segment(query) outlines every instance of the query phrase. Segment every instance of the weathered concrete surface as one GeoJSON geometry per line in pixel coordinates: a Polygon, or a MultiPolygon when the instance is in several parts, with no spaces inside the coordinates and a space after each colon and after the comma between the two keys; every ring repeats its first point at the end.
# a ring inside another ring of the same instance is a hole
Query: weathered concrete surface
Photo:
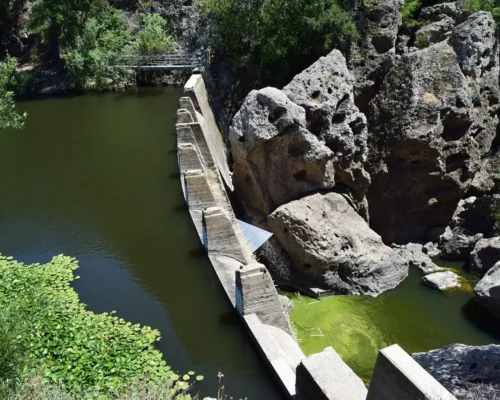
{"type": "Polygon", "coordinates": [[[201,158],[195,146],[191,143],[183,143],[178,145],[177,151],[178,153],[178,162],[181,175],[187,171],[192,170],[203,170],[203,165],[201,161],[201,158]]]}
{"type": "Polygon", "coordinates": [[[293,399],[296,393],[295,382],[296,384],[296,376],[295,372],[299,364],[305,357],[302,351],[292,337],[282,330],[273,326],[262,323],[256,314],[244,315],[244,320],[246,323],[253,340],[256,344],[258,349],[269,364],[288,398],[293,399]]]}
{"type": "Polygon", "coordinates": [[[185,171],[184,176],[186,191],[187,201],[190,209],[203,209],[216,206],[215,200],[203,170],[188,170],[190,171],[185,171]]]}
{"type": "Polygon", "coordinates": [[[236,307],[241,315],[256,314],[262,322],[282,329],[293,337],[293,334],[288,317],[285,313],[281,300],[280,300],[273,281],[268,271],[262,264],[256,263],[245,266],[236,272],[236,307]]]}
{"type": "Polygon", "coordinates": [[[216,120],[211,108],[208,97],[207,90],[201,74],[193,74],[185,86],[183,91],[193,100],[194,108],[198,107],[198,111],[197,118],[205,132],[206,140],[214,161],[227,186],[233,190],[233,187],[230,170],[227,161],[227,155],[223,137],[217,125],[216,120]]]}
{"type": "Polygon", "coordinates": [[[381,350],[378,355],[374,371],[366,400],[413,400],[417,399],[434,400],[456,400],[456,398],[450,393],[434,378],[425,370],[409,355],[398,345],[394,345],[381,350]]]}
{"type": "Polygon", "coordinates": [[[195,122],[193,116],[189,110],[185,109],[178,109],[177,114],[177,123],[191,123],[195,122]]]}
{"type": "Polygon", "coordinates": [[[203,214],[203,218],[204,234],[203,238],[204,244],[210,254],[225,255],[243,263],[247,262],[246,252],[243,250],[243,246],[228,215],[219,207],[205,208],[203,214]]]}
{"type": "Polygon", "coordinates": [[[315,354],[303,359],[297,368],[296,373],[297,378],[296,385],[297,400],[365,400],[367,395],[367,390],[363,382],[330,346],[319,353],[315,354]]]}

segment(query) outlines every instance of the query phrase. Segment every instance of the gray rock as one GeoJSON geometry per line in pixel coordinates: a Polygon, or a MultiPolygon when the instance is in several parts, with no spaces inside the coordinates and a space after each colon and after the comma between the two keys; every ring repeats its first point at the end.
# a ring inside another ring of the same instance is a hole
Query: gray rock
{"type": "Polygon", "coordinates": [[[400,246],[398,245],[393,245],[393,247],[403,259],[405,259],[410,266],[416,267],[426,274],[433,273],[433,272],[442,271],[443,269],[435,264],[431,259],[429,255],[424,253],[424,249],[422,245],[414,243],[409,243],[409,244],[400,246]]]}
{"type": "Polygon", "coordinates": [[[239,112],[234,117],[230,133],[230,140],[234,164],[233,182],[237,194],[249,210],[254,210],[266,216],[279,206],[315,190],[333,187],[335,183],[333,166],[331,161],[334,156],[333,152],[321,141],[306,129],[306,119],[305,110],[291,101],[282,91],[274,88],[265,88],[258,91],[252,91],[247,97],[239,112]]]}
{"type": "Polygon", "coordinates": [[[395,57],[395,47],[399,27],[402,21],[402,16],[401,12],[404,0],[366,0],[366,6],[359,16],[358,28],[360,32],[360,39],[356,42],[351,50],[352,55],[350,59],[349,66],[356,79],[356,87],[355,91],[356,105],[364,112],[368,105],[379,89],[386,75],[393,65],[395,57]]]}
{"type": "MultiPolygon", "coordinates": [[[[322,140],[334,155],[332,161],[335,172],[335,182],[346,186],[357,205],[364,206],[366,192],[371,178],[364,168],[367,152],[367,126],[365,117],[354,104],[354,78],[347,68],[345,58],[338,50],[334,50],[327,56],[320,59],[293,79],[288,85],[283,88],[283,92],[294,102],[306,110],[307,127],[309,131],[322,140]]],[[[366,208],[362,213],[367,214],[366,208]]]]}
{"type": "Polygon", "coordinates": [[[455,20],[452,18],[445,15],[441,20],[427,24],[421,27],[415,34],[415,45],[420,48],[426,47],[431,44],[440,42],[447,39],[452,30],[455,25],[455,20]]]}
{"type": "Polygon", "coordinates": [[[498,262],[500,261],[500,237],[494,237],[492,238],[482,239],[478,241],[470,255],[469,267],[470,271],[478,275],[483,276],[498,262]]]}
{"type": "Polygon", "coordinates": [[[367,207],[365,195],[371,178],[363,167],[366,160],[367,146],[366,119],[354,105],[353,96],[354,79],[347,69],[344,58],[339,51],[335,50],[297,76],[281,91],[272,87],[251,92],[234,118],[230,133],[230,140],[234,161],[234,173],[233,180],[236,191],[248,209],[253,209],[265,217],[278,207],[319,189],[329,189],[339,185],[351,196],[358,210],[367,218],[367,207]]]}
{"type": "Polygon", "coordinates": [[[477,242],[485,236],[491,236],[495,234],[495,220],[492,215],[492,205],[500,200],[500,195],[487,195],[489,196],[471,197],[464,199],[459,202],[457,207],[444,234],[439,239],[439,243],[441,250],[441,256],[446,259],[457,260],[468,260],[470,254],[477,242]]]}
{"type": "Polygon", "coordinates": [[[324,287],[329,288],[340,294],[365,294],[375,296],[384,291],[395,287],[408,275],[408,264],[392,249],[384,245],[381,239],[356,212],[343,195],[336,193],[312,195],[280,207],[268,217],[268,225],[275,236],[289,255],[295,267],[324,287]]]}
{"type": "Polygon", "coordinates": [[[457,5],[457,2],[451,2],[447,3],[443,3],[423,8],[420,13],[419,17],[419,21],[428,22],[435,22],[443,20],[445,17],[450,18],[458,23],[463,22],[465,15],[465,10],[461,7],[457,5]]]}
{"type": "Polygon", "coordinates": [[[462,286],[458,275],[450,271],[444,271],[442,272],[437,272],[427,275],[422,278],[422,283],[434,288],[438,289],[442,291],[453,289],[457,289],[462,286]]]}
{"type": "Polygon", "coordinates": [[[425,244],[422,249],[423,253],[429,256],[430,258],[439,256],[440,255],[440,251],[439,248],[436,243],[430,242],[429,242],[425,244]]]}
{"type": "Polygon", "coordinates": [[[370,123],[370,164],[368,169],[372,177],[372,183],[368,192],[371,226],[383,236],[384,241],[401,243],[423,240],[428,230],[435,226],[446,226],[460,199],[464,197],[476,173],[480,168],[482,159],[488,152],[495,136],[498,119],[495,114],[499,98],[498,78],[499,74],[496,26],[490,13],[476,13],[465,22],[454,28],[449,40],[435,44],[425,49],[402,55],[388,74],[378,94],[371,102],[367,116],[370,123]]]}
{"type": "Polygon", "coordinates": [[[497,176],[499,170],[500,172],[500,157],[496,156],[488,157],[482,161],[481,166],[474,178],[471,184],[469,191],[471,195],[476,196],[481,196],[487,194],[489,194],[497,188],[498,177],[497,176]]]}
{"type": "Polygon", "coordinates": [[[468,346],[461,344],[451,344],[442,348],[424,353],[417,353],[412,355],[414,359],[458,399],[477,400],[485,400],[494,399],[500,390],[500,345],[476,346],[468,346]]]}
{"type": "Polygon", "coordinates": [[[495,318],[500,319],[500,262],[497,262],[485,275],[479,282],[474,289],[474,295],[476,302],[495,318]]]}

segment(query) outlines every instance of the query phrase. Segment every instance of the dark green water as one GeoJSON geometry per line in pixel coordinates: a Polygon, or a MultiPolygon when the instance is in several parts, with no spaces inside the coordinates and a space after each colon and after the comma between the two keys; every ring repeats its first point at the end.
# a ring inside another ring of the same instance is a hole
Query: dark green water
{"type": "MultiPolygon", "coordinates": [[[[364,381],[370,381],[378,350],[396,343],[410,353],[428,351],[453,343],[461,343],[471,345],[484,345],[492,343],[500,343],[500,327],[480,310],[474,303],[471,292],[458,292],[444,293],[421,284],[422,273],[411,267],[409,276],[400,286],[375,298],[364,296],[330,296],[319,301],[312,299],[291,295],[294,305],[291,316],[301,347],[306,354],[315,353],[331,345],[364,381]]],[[[468,279],[477,280],[477,278],[468,274],[455,263],[438,262],[444,267],[453,268],[468,279]]]]}
{"type": "Polygon", "coordinates": [[[95,312],[116,310],[120,316],[132,322],[146,324],[160,330],[163,337],[159,345],[169,365],[182,372],[193,370],[206,377],[199,389],[202,395],[216,395],[218,370],[225,374],[226,394],[260,400],[281,398],[281,394],[269,376],[269,371],[258,357],[228,301],[202,249],[182,198],[176,158],[175,114],[181,91],[150,89],[126,94],[109,94],[38,100],[21,103],[20,108],[29,114],[26,128],[19,132],[0,132],[0,252],[26,262],[44,262],[60,252],[75,257],[80,261],[79,279],[74,286],[83,301],[95,312]]]}

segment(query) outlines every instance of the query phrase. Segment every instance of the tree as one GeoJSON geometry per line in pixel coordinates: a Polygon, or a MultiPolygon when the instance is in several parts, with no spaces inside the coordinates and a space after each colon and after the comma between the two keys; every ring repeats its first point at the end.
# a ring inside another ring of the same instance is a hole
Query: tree
{"type": "Polygon", "coordinates": [[[0,62],[0,130],[10,128],[19,129],[23,127],[25,120],[27,116],[26,113],[22,115],[17,112],[15,108],[14,95],[10,88],[12,86],[15,73],[16,61],[14,58],[7,58],[4,62],[0,62]]]}
{"type": "Polygon", "coordinates": [[[88,19],[94,17],[99,18],[110,6],[107,0],[40,0],[32,6],[32,18],[30,23],[30,27],[40,34],[48,47],[48,54],[50,58],[58,59],[60,55],[60,45],[73,46],[77,38],[81,34],[88,19]]]}
{"type": "Polygon", "coordinates": [[[113,60],[118,59],[125,55],[134,53],[132,32],[125,25],[123,13],[108,5],[106,11],[101,13],[100,18],[94,17],[87,20],[82,28],[82,32],[74,38],[74,44],[64,46],[61,51],[65,66],[68,71],[74,88],[80,90],[87,88],[89,81],[95,81],[95,88],[101,90],[113,85],[123,77],[123,69],[112,67],[113,60]]]}
{"type": "Polygon", "coordinates": [[[211,22],[214,48],[224,54],[238,67],[257,70],[262,83],[278,85],[284,83],[295,74],[334,48],[346,49],[357,34],[350,12],[345,6],[346,0],[249,0],[245,1],[233,0],[202,0],[199,4],[203,15],[211,22]]]}
{"type": "Polygon", "coordinates": [[[0,56],[2,56],[10,41],[17,36],[22,27],[22,20],[23,12],[27,4],[27,0],[4,0],[0,2],[0,56]]]}
{"type": "Polygon", "coordinates": [[[156,54],[168,52],[176,50],[178,46],[174,39],[166,31],[167,23],[159,14],[145,14],[142,16],[143,20],[143,27],[138,38],[137,45],[140,52],[146,54],[156,54]]]}

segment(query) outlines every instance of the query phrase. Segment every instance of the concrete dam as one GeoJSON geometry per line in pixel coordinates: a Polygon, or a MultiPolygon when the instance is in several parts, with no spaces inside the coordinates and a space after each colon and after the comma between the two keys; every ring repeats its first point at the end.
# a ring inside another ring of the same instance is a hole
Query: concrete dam
{"type": "Polygon", "coordinates": [[[321,352],[306,357],[297,343],[289,320],[269,272],[264,265],[257,262],[253,252],[270,237],[268,233],[237,220],[227,195],[225,187],[232,189],[231,173],[227,160],[227,151],[210,103],[205,83],[201,74],[193,74],[184,87],[185,96],[180,99],[177,114],[177,150],[181,184],[190,215],[216,274],[229,300],[240,317],[256,350],[260,353],[288,398],[300,400],[449,400],[456,399],[449,392],[397,344],[380,350],[371,382],[368,389],[363,382],[330,346],[321,352]]]}

